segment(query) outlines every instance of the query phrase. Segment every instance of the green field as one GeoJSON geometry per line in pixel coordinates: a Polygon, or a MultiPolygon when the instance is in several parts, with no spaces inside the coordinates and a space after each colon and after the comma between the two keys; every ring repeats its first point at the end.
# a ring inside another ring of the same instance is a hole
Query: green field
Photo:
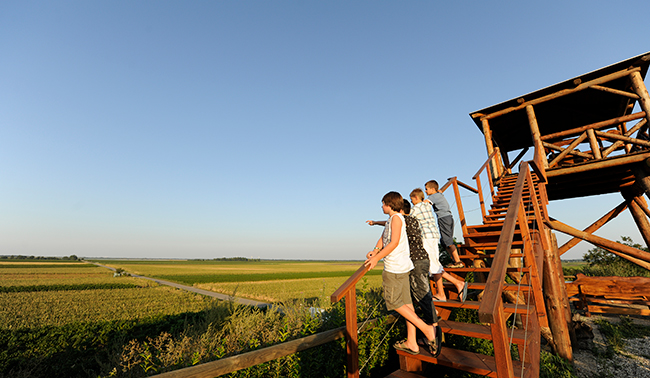
{"type": "MultiPolygon", "coordinates": [[[[206,361],[317,332],[322,327],[340,326],[342,314],[339,308],[331,307],[329,297],[363,262],[263,261],[161,261],[101,260],[101,264],[136,274],[165,279],[227,294],[287,305],[292,316],[271,311],[257,311],[208,297],[161,285],[145,279],[127,276],[114,276],[113,271],[87,262],[16,260],[0,260],[0,376],[25,377],[65,376],[70,377],[133,377],[150,375],[152,369],[164,369],[206,361]],[[329,307],[328,322],[310,315],[309,306],[329,307]]],[[[299,358],[291,357],[274,363],[277,376],[287,376],[303,364],[299,358]]],[[[381,266],[372,271],[357,285],[364,292],[381,284],[381,266]]],[[[338,345],[323,346],[337,355],[343,351],[338,345]]],[[[336,356],[340,363],[332,366],[335,371],[345,358],[336,356]]],[[[376,308],[372,301],[364,304],[376,308]]]]}
{"type": "MultiPolygon", "coordinates": [[[[329,296],[362,265],[362,261],[291,261],[277,260],[255,261],[217,261],[175,260],[169,261],[95,260],[103,265],[119,268],[131,273],[177,282],[220,293],[273,303],[304,300],[311,304],[328,307],[329,296]]],[[[379,266],[366,274],[365,279],[359,284],[368,287],[377,287],[381,285],[382,266],[379,266]]]]}
{"type": "Polygon", "coordinates": [[[147,280],[130,277],[113,277],[112,271],[86,263],[50,263],[0,262],[0,322],[2,328],[7,330],[48,326],[62,326],[69,323],[139,319],[154,316],[176,314],[201,311],[211,302],[203,297],[159,285],[147,280]]]}

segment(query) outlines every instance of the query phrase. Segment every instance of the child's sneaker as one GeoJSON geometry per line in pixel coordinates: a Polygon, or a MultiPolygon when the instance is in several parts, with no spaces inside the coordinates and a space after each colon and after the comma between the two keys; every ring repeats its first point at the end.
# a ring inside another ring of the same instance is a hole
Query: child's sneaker
{"type": "Polygon", "coordinates": [[[464,268],[465,266],[463,262],[456,262],[458,263],[453,263],[446,266],[446,268],[464,268]]]}

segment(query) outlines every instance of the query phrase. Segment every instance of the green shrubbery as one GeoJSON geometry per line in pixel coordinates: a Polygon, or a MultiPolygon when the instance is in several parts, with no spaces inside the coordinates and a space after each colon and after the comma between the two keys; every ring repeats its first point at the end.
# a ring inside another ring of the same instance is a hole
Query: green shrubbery
{"type": "MultiPolygon", "coordinates": [[[[644,277],[650,277],[650,271],[601,248],[597,247],[589,250],[583,257],[584,261],[588,264],[585,266],[574,268],[564,268],[564,274],[568,276],[574,276],[579,273],[585,274],[587,276],[608,276],[631,277],[635,276],[644,277]]],[[[630,237],[622,236],[619,243],[646,251],[649,249],[643,247],[639,244],[635,243],[630,237]]]]}
{"type": "MultiPolygon", "coordinates": [[[[276,344],[342,326],[345,322],[344,303],[339,303],[322,312],[314,312],[304,303],[293,303],[282,307],[282,311],[264,310],[237,305],[231,302],[215,302],[213,306],[201,312],[136,320],[69,324],[58,327],[51,326],[34,329],[0,330],[0,376],[23,377],[67,376],[72,377],[142,377],[210,361],[276,344]]],[[[336,341],[228,375],[230,377],[337,377],[344,376],[346,362],[344,340],[336,341]]],[[[397,359],[390,347],[404,332],[403,320],[391,325],[381,321],[372,329],[359,337],[360,364],[363,376],[385,375],[397,368],[397,359]]],[[[359,290],[358,301],[360,323],[367,319],[380,317],[384,320],[387,314],[379,289],[359,290]]]]}

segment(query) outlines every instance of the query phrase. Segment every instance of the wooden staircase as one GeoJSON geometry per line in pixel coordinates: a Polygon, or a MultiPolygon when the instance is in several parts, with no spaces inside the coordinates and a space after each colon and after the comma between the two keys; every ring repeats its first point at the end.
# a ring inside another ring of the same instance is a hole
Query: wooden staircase
{"type": "MultiPolygon", "coordinates": [[[[512,174],[501,178],[497,192],[493,194],[491,207],[487,213],[483,212],[483,224],[468,226],[460,219],[463,230],[464,244],[459,247],[460,256],[466,268],[444,269],[451,274],[464,279],[472,271],[475,282],[467,284],[470,292],[477,293],[461,303],[453,285],[445,284],[448,301],[435,303],[441,320],[439,324],[445,334],[492,340],[494,347],[494,356],[484,355],[443,346],[439,356],[435,358],[422,347],[419,355],[412,355],[399,351],[400,369],[388,377],[421,377],[424,370],[424,363],[437,364],[489,377],[537,377],[539,373],[540,345],[540,327],[548,327],[541,284],[543,248],[548,248],[548,234],[542,220],[547,218],[546,207],[545,186],[529,169],[527,163],[522,163],[519,174],[512,174]],[[459,308],[478,311],[481,324],[466,323],[449,320],[452,310],[459,308]],[[512,324],[512,314],[519,314],[524,328],[512,330],[512,325],[506,326],[507,318],[512,324]],[[511,344],[516,346],[519,358],[511,358],[511,344]]],[[[456,198],[460,198],[455,186],[456,198]]]]}

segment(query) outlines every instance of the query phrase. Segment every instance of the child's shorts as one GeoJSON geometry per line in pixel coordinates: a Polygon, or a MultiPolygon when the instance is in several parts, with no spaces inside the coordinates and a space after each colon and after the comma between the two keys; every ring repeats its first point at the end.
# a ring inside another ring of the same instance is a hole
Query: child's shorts
{"type": "Polygon", "coordinates": [[[441,240],[445,248],[449,246],[454,245],[453,235],[454,231],[454,225],[453,216],[449,215],[438,219],[438,223],[439,229],[441,236],[441,240]]]}
{"type": "Polygon", "coordinates": [[[412,303],[410,292],[410,286],[409,273],[391,273],[384,270],[382,273],[383,286],[384,292],[384,297],[388,311],[391,311],[412,303]]]}
{"type": "Polygon", "coordinates": [[[430,266],[429,274],[441,274],[445,271],[439,260],[439,238],[423,238],[423,246],[429,256],[430,266]]]}

